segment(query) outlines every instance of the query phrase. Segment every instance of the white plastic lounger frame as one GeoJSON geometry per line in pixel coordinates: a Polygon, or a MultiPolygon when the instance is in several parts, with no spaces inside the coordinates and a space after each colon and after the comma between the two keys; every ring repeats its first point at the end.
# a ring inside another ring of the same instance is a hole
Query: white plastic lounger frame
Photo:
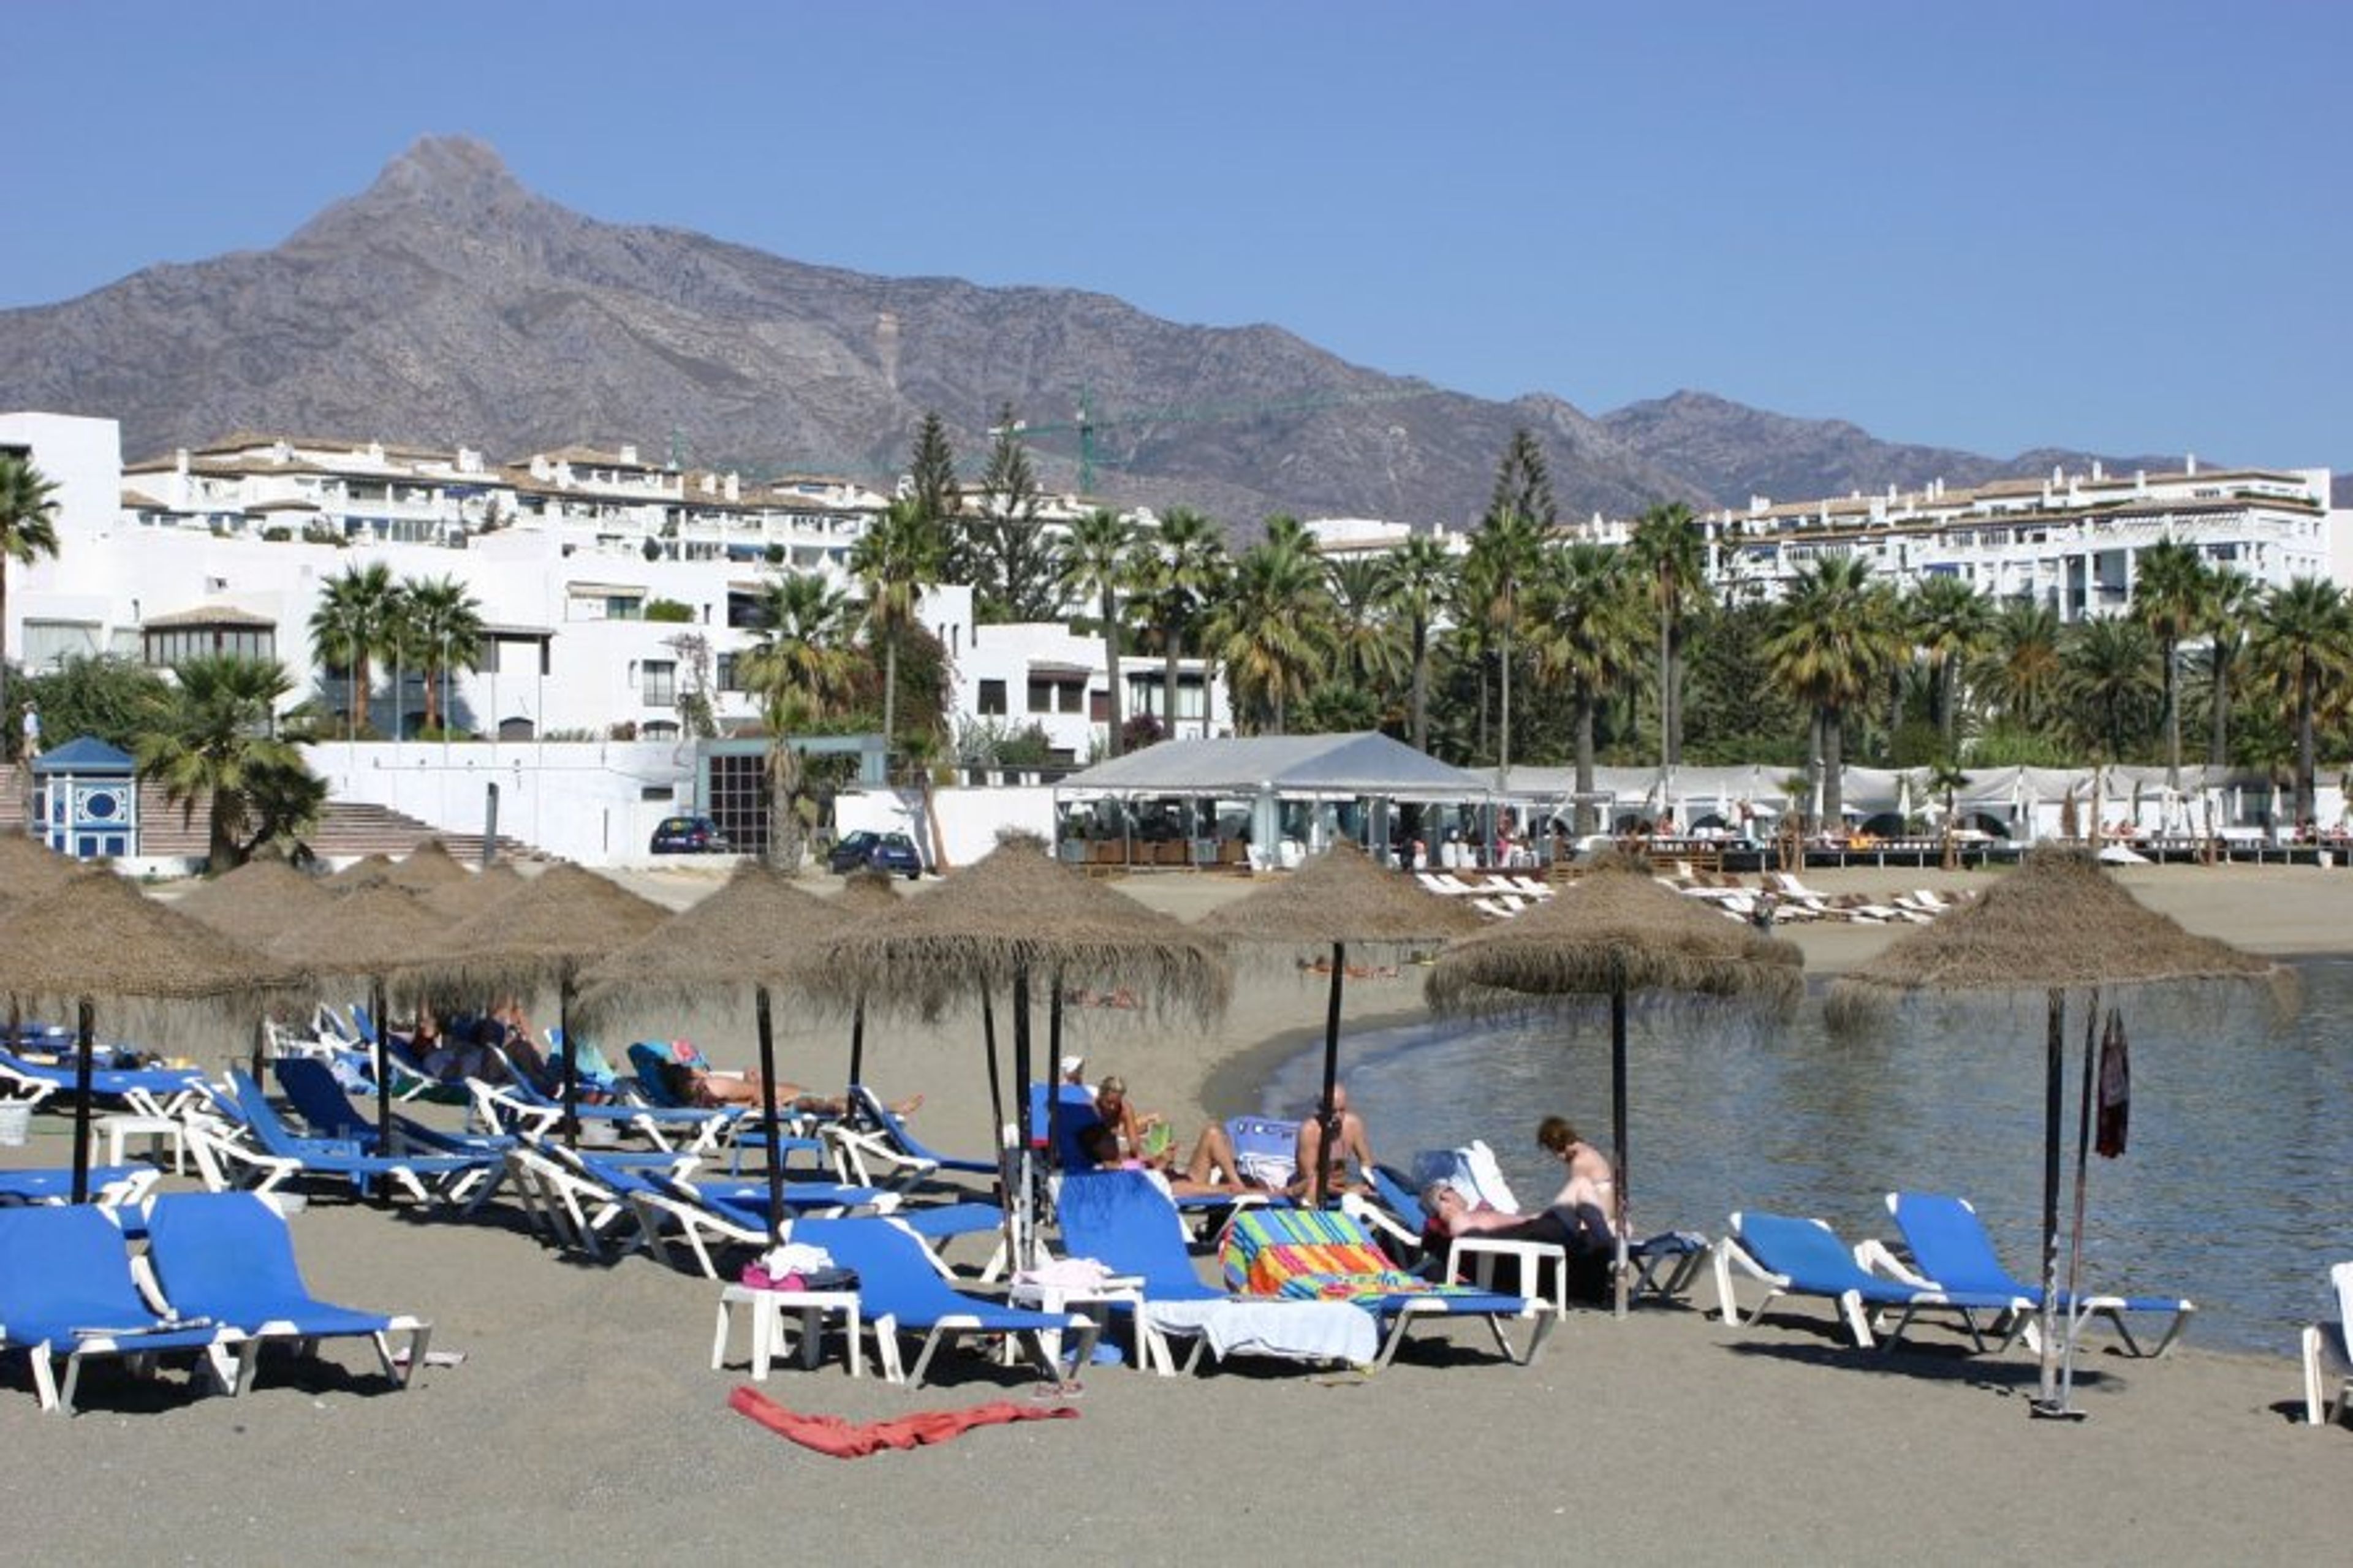
{"type": "Polygon", "coordinates": [[[2307,1423],[2316,1425],[2341,1423],[2353,1398],[2353,1260],[2334,1265],[2329,1275],[2339,1310],[2337,1322],[2305,1326],[2301,1334],[2307,1423]]]}
{"type": "MultiPolygon", "coordinates": [[[[1714,1243],[1713,1258],[1723,1321],[1733,1326],[1755,1325],[1772,1303],[1786,1295],[1821,1293],[1796,1291],[1790,1277],[1768,1270],[1744,1249],[1737,1239],[1742,1215],[1735,1211],[1725,1235],[1714,1243]],[[1744,1319],[1733,1287],[1736,1271],[1766,1287],[1766,1294],[1744,1319]]],[[[1904,1305],[1899,1315],[1891,1308],[1877,1315],[1877,1327],[1884,1343],[1874,1335],[1873,1317],[1857,1291],[1849,1290],[1831,1298],[1840,1319],[1852,1332],[1859,1348],[1894,1349],[1918,1312],[1929,1309],[1957,1312],[1978,1352],[1987,1347],[1973,1308],[1958,1306],[1933,1289],[1921,1288],[1916,1298],[1904,1305]],[[1890,1315],[1895,1315],[1892,1329],[1887,1325],[1890,1315]]],[[[1860,1247],[1855,1249],[1857,1267],[1868,1269],[1860,1247]]],[[[2012,1310],[2024,1316],[2024,1302],[2019,1302],[2012,1310]]]]}

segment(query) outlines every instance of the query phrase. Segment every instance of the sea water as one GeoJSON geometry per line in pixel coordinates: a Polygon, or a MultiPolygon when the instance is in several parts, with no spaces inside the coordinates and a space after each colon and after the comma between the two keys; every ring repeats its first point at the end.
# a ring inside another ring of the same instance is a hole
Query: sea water
{"type": "MultiPolygon", "coordinates": [[[[2042,1190],[2047,1006],[2041,994],[1907,1010],[1865,1038],[1831,1037],[1823,1025],[1820,984],[1788,1025],[1735,1024],[1694,1007],[1636,1011],[1630,1033],[1629,1189],[1636,1234],[1683,1227],[1718,1236],[1737,1209],[1822,1217],[1846,1240],[1896,1237],[1883,1198],[1895,1189],[1968,1196],[2014,1275],[2033,1279],[2042,1190]]],[[[2291,1023],[2276,1026],[2256,1006],[2115,992],[2131,1045],[2132,1093],[2128,1151],[2118,1159],[2090,1158],[2081,1275],[2086,1289],[2186,1296],[2198,1302],[2192,1342],[2242,1351],[2294,1353],[2296,1326],[2327,1314],[2327,1268],[2353,1255],[2353,960],[2300,961],[2304,1004],[2291,1023]]],[[[1341,1072],[1383,1163],[1408,1166],[1415,1151],[1486,1140],[1524,1206],[1542,1205],[1559,1185],[1559,1168],[1534,1142],[1541,1117],[1564,1114],[1598,1147],[1609,1142],[1609,1048],[1606,1008],[1575,1018],[1472,1023],[1434,1020],[1344,1037],[1341,1072]]],[[[2084,994],[2070,995],[2062,1268],[2073,1205],[2084,994]]],[[[1285,1063],[1265,1091],[1267,1111],[1295,1116],[1316,1097],[1321,1046],[1285,1063]]]]}

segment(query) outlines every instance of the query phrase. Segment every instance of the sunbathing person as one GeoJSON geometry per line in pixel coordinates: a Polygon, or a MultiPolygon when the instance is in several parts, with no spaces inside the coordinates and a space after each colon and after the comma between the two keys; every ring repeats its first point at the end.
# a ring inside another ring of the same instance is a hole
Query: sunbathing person
{"type": "Polygon", "coordinates": [[[1424,1247],[1432,1256],[1442,1258],[1448,1239],[1472,1235],[1558,1246],[1565,1250],[1571,1291],[1588,1299],[1597,1299],[1607,1291],[1609,1268],[1615,1257],[1615,1238],[1591,1185],[1582,1178],[1572,1178],[1571,1185],[1584,1201],[1561,1201],[1533,1215],[1505,1214],[1482,1204],[1474,1205],[1450,1181],[1432,1182],[1421,1194],[1427,1221],[1424,1232],[1424,1247]]]}
{"type": "MultiPolygon", "coordinates": [[[[681,1103],[707,1109],[763,1109],[766,1100],[766,1089],[757,1069],[737,1074],[703,1068],[673,1059],[660,1065],[664,1089],[681,1103]]],[[[839,1117],[849,1115],[849,1102],[841,1098],[817,1095],[798,1085],[781,1081],[775,1086],[776,1105],[779,1112],[839,1117]]],[[[921,1095],[890,1105],[892,1114],[902,1119],[912,1117],[923,1102],[921,1095]]]]}
{"type": "Polygon", "coordinates": [[[1244,1190],[1238,1159],[1224,1129],[1214,1122],[1203,1128],[1189,1156],[1179,1164],[1175,1156],[1176,1142],[1173,1126],[1159,1113],[1139,1113],[1129,1100],[1123,1078],[1113,1075],[1105,1077],[1095,1089],[1095,1105],[1100,1122],[1115,1139],[1121,1160],[1136,1160],[1143,1167],[1158,1170],[1171,1177],[1204,1182],[1213,1170],[1236,1185],[1234,1190],[1244,1190]]]}
{"type": "Polygon", "coordinates": [[[1238,1180],[1222,1180],[1216,1174],[1220,1169],[1230,1172],[1231,1165],[1219,1166],[1213,1142],[1224,1144],[1223,1130],[1214,1127],[1205,1130],[1183,1168],[1122,1155],[1114,1129],[1106,1121],[1097,1121],[1082,1129],[1078,1135],[1079,1147],[1097,1170],[1143,1170],[1161,1176],[1176,1197],[1244,1194],[1258,1190],[1238,1180]]]}
{"type": "Polygon", "coordinates": [[[1564,1118],[1550,1115],[1540,1123],[1537,1132],[1538,1145],[1562,1162],[1567,1171],[1564,1185],[1554,1200],[1555,1205],[1591,1203],[1606,1216],[1614,1215],[1616,1194],[1614,1170],[1607,1155],[1580,1139],[1574,1126],[1564,1118]]]}
{"type": "MultiPolygon", "coordinates": [[[[1327,1173],[1326,1191],[1366,1191],[1374,1163],[1363,1119],[1349,1109],[1345,1084],[1337,1084],[1333,1090],[1333,1109],[1338,1120],[1338,1133],[1330,1161],[1332,1171],[1327,1173]],[[1357,1173],[1356,1182],[1345,1181],[1345,1165],[1353,1158],[1357,1173]]],[[[1324,1132],[1319,1102],[1300,1123],[1294,1148],[1294,1174],[1292,1184],[1293,1195],[1303,1195],[1307,1184],[1306,1178],[1316,1169],[1323,1144],[1324,1132]]]]}

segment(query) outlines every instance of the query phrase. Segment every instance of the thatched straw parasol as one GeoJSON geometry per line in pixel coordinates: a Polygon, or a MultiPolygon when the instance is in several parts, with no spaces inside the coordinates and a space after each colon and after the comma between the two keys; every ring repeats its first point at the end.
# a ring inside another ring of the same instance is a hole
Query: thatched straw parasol
{"type": "Polygon", "coordinates": [[[555,989],[559,998],[559,1023],[565,1037],[563,1088],[565,1135],[576,1136],[577,1077],[570,1016],[579,971],[660,925],[670,912],[607,879],[569,863],[561,863],[526,882],[519,890],[447,929],[437,950],[401,970],[402,976],[448,989],[482,994],[555,989]]]}
{"type": "Polygon", "coordinates": [[[1788,1013],[1802,994],[1802,955],[1793,944],[1765,936],[1655,882],[1642,862],[1609,857],[1548,900],[1441,952],[1426,983],[1425,994],[1433,1008],[1449,1013],[1504,1012],[1541,1006],[1563,1007],[1576,999],[1607,996],[1610,1002],[1612,1061],[1611,1111],[1615,1171],[1616,1310],[1622,1316],[1627,1305],[1628,1090],[1627,1011],[1630,996],[1704,997],[1788,1013]]]}
{"type": "Polygon", "coordinates": [[[467,918],[521,889],[526,879],[506,861],[496,861],[476,872],[467,873],[462,880],[449,882],[426,891],[427,900],[454,921],[467,918]]]}
{"type": "Polygon", "coordinates": [[[32,838],[15,833],[0,833],[0,899],[19,900],[55,889],[85,868],[82,863],[54,851],[32,838]]]}
{"type": "Polygon", "coordinates": [[[473,875],[450,854],[444,841],[436,836],[417,846],[385,874],[395,885],[429,895],[449,886],[469,882],[473,875]]]}
{"type": "MultiPolygon", "coordinates": [[[[1024,1134],[1017,1140],[1021,1169],[1009,1217],[1026,1205],[1029,1185],[1026,1089],[1030,1071],[1029,991],[1033,978],[1047,982],[1058,996],[1066,974],[1131,993],[1161,1016],[1185,1012],[1205,1019],[1223,1010],[1231,983],[1216,942],[1060,866],[1036,835],[1007,834],[990,853],[921,896],[836,937],[822,947],[809,983],[812,993],[848,1006],[868,1002],[934,1016],[951,998],[977,990],[982,997],[984,1035],[996,1124],[1005,1125],[1005,1098],[1000,1090],[991,996],[1001,990],[1010,994],[1015,1034],[1014,1096],[1024,1134]]],[[[1023,1257],[1026,1241],[1016,1222],[1012,1256],[1023,1257]]]]}
{"type": "Polygon", "coordinates": [[[1309,948],[1327,951],[1330,968],[1322,1093],[1318,1113],[1321,1133],[1314,1170],[1298,1173],[1311,1183],[1312,1201],[1320,1206],[1339,1131],[1335,1106],[1340,1023],[1348,949],[1352,945],[1392,952],[1431,948],[1478,931],[1483,922],[1461,902],[1428,893],[1413,878],[1383,869],[1352,843],[1342,842],[1272,884],[1210,914],[1197,925],[1204,933],[1270,950],[1309,948]]]}
{"type": "Polygon", "coordinates": [[[388,875],[396,869],[397,863],[381,853],[371,853],[327,878],[330,885],[338,888],[348,888],[371,879],[388,875]]]}
{"type": "Polygon", "coordinates": [[[328,904],[334,896],[322,879],[299,870],[280,858],[257,858],[215,879],[198,884],[172,907],[248,945],[264,949],[288,927],[300,924],[328,904]]]}
{"type": "Polygon", "coordinates": [[[271,953],[321,978],[359,980],[370,984],[378,1125],[396,1143],[398,1130],[390,1114],[392,1068],[387,1043],[389,1015],[385,996],[387,977],[438,949],[451,922],[419,892],[377,875],[329,896],[323,907],[298,924],[280,933],[269,944],[271,953]]]}
{"type": "Polygon", "coordinates": [[[158,1027],[172,1008],[195,1005],[233,1016],[266,1006],[270,993],[295,989],[301,975],[192,918],[149,899],[131,883],[107,870],[79,871],[55,889],[16,904],[0,921],[0,975],[17,1004],[71,1003],[77,1016],[78,1050],[73,1201],[87,1200],[90,1146],[90,1098],[95,1003],[161,1004],[148,1027],[158,1027]]]}
{"type": "MultiPolygon", "coordinates": [[[[2066,997],[2070,991],[2085,991],[2094,1024],[2102,987],[2189,984],[2254,991],[2284,1013],[2294,1005],[2296,986],[2292,971],[2213,939],[2199,937],[2143,905],[2100,867],[2093,852],[2052,847],[2039,849],[1972,903],[1909,933],[1834,985],[1825,1011],[1833,1030],[1850,1031],[1886,1018],[1906,996],[2043,991],[2047,998],[2042,1362],[2037,1413],[2071,1416],[2073,1335],[2068,1336],[2067,1387],[2062,1388],[2054,1329],[2058,1309],[2058,1214],[2063,1165],[2066,997]]],[[[2076,1257],[2080,1256],[2094,1050],[2086,1041],[2075,1198],[2076,1257]]],[[[2074,1295],[2073,1265],[2067,1295],[2074,1295]]]]}
{"type": "Polygon", "coordinates": [[[759,860],[741,862],[724,887],[581,973],[582,1011],[590,1017],[622,1001],[684,1005],[719,990],[750,984],[754,992],[756,1031],[766,1131],[770,1235],[781,1239],[784,1216],[772,1004],[773,989],[797,983],[818,943],[841,930],[843,910],[797,885],[786,874],[759,860]]]}

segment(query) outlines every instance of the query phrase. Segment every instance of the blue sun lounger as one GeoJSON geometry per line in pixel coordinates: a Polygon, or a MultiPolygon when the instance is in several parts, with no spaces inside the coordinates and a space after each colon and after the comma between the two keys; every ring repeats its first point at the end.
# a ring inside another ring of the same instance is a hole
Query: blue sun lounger
{"type": "MultiPolygon", "coordinates": [[[[205,1075],[193,1068],[93,1069],[90,1087],[93,1096],[123,1102],[139,1114],[170,1119],[200,1095],[205,1075]]],[[[30,1061],[6,1049],[0,1049],[0,1079],[13,1079],[29,1089],[69,1096],[76,1090],[78,1068],[70,1065],[50,1065],[30,1061]]]]}
{"type": "Polygon", "coordinates": [[[1062,1376],[1041,1335],[1077,1335],[1070,1352],[1073,1365],[1089,1364],[1101,1327],[1087,1316],[1022,1310],[953,1289],[936,1258],[915,1235],[889,1217],[877,1217],[799,1220],[792,1226],[790,1240],[824,1249],[835,1265],[855,1270],[865,1322],[876,1334],[880,1361],[887,1379],[920,1387],[935,1351],[947,1340],[964,1334],[1031,1335],[1036,1342],[1039,1363],[1050,1380],[1062,1376]],[[898,1337],[902,1331],[924,1335],[913,1368],[903,1368],[898,1337]]]}
{"type": "Polygon", "coordinates": [[[870,1185],[878,1182],[906,1191],[942,1172],[997,1177],[1001,1174],[997,1162],[955,1157],[927,1148],[881,1100],[864,1085],[852,1084],[847,1092],[850,1116],[842,1122],[828,1124],[822,1131],[832,1143],[838,1173],[843,1181],[870,1185]],[[882,1179],[874,1175],[874,1165],[882,1167],[882,1179]]]}
{"type": "MultiPolygon", "coordinates": [[[[327,1063],[314,1058],[279,1058],[273,1064],[281,1091],[315,1137],[352,1142],[367,1153],[382,1153],[387,1151],[375,1121],[353,1102],[327,1063]]],[[[516,1142],[512,1136],[452,1133],[395,1114],[394,1124],[403,1148],[429,1154],[501,1156],[516,1142]]]]}
{"type": "Polygon", "coordinates": [[[143,1300],[134,1282],[123,1233],[104,1210],[87,1205],[0,1209],[0,1349],[27,1354],[40,1406],[45,1411],[73,1408],[82,1363],[93,1357],[121,1357],[143,1373],[154,1356],[181,1351],[197,1353],[203,1376],[233,1391],[245,1375],[243,1336],[228,1325],[202,1320],[177,1320],[159,1314],[143,1300]],[[226,1378],[216,1354],[235,1347],[240,1365],[226,1378]]]}
{"type": "MultiPolygon", "coordinates": [[[[1878,1255],[1883,1264],[1908,1282],[1943,1289],[2006,1295],[2022,1302],[2023,1314],[2016,1326],[2032,1342],[2039,1331],[2032,1319],[2044,1302],[2042,1288],[2017,1279],[2003,1267],[1974,1207],[1966,1199],[1944,1194],[1891,1192],[1885,1201],[1912,1259],[1908,1271],[1883,1250],[1878,1255]]],[[[2094,1318],[2109,1321],[2130,1355],[2163,1355],[2180,1334],[2196,1308],[2189,1299],[2089,1293],[2071,1297],[2063,1291],[2058,1301],[2061,1311],[2074,1310],[2077,1336],[2094,1318]],[[2153,1348],[2144,1351],[2126,1321],[2126,1314],[2165,1314],[2168,1325],[2153,1348]]]]}
{"type": "Polygon", "coordinates": [[[1217,1354],[1258,1353],[1298,1361],[1371,1364],[1378,1355],[1379,1333],[1373,1316],[1353,1305],[1239,1297],[1200,1280],[1187,1247],[1183,1216],[1156,1182],[1143,1171],[1102,1171],[1065,1176],[1057,1203],[1065,1256],[1095,1260],[1118,1277],[1136,1280],[1140,1306],[1113,1308],[1137,1319],[1137,1363],[1168,1375],[1178,1369],[1166,1341],[1173,1336],[1194,1341],[1182,1370],[1191,1372],[1208,1351],[1217,1354]]]}
{"type": "Polygon", "coordinates": [[[495,1153],[377,1155],[367,1151],[357,1140],[302,1138],[289,1129],[257,1082],[240,1068],[229,1073],[233,1104],[257,1142],[263,1160],[255,1163],[271,1169],[257,1190],[265,1192],[293,1174],[345,1178],[362,1194],[379,1182],[394,1183],[421,1202],[463,1203],[468,1209],[477,1208],[503,1180],[504,1156],[495,1153]]]}
{"type": "Polygon", "coordinates": [[[1820,1297],[1831,1300],[1861,1349],[1874,1344],[1870,1308],[1900,1313],[1882,1349],[1894,1348],[1918,1312],[1941,1310],[1957,1313],[1978,1351],[1987,1348],[1976,1315],[1986,1311],[2000,1316],[2022,1310],[2026,1303],[2013,1292],[1940,1289],[1892,1279],[1867,1271],[1829,1226],[1819,1219],[1735,1212],[1727,1233],[1715,1247],[1715,1273],[1724,1321],[1728,1324],[1756,1323],[1771,1302],[1785,1295],[1820,1297]],[[1765,1286],[1767,1294],[1744,1321],[1733,1289],[1736,1269],[1765,1286]]]}
{"type": "Polygon", "coordinates": [[[301,1273],[286,1221],[266,1198],[251,1193],[165,1194],[155,1198],[148,1208],[146,1261],[161,1295],[183,1317],[202,1317],[233,1328],[248,1338],[237,1393],[250,1386],[262,1342],[291,1340],[308,1355],[321,1339],[365,1336],[371,1341],[385,1375],[404,1387],[412,1384],[425,1359],[432,1325],[417,1318],[362,1310],[322,1301],[311,1294],[301,1273]],[[407,1369],[404,1374],[391,1347],[391,1334],[407,1336],[407,1369]]]}

